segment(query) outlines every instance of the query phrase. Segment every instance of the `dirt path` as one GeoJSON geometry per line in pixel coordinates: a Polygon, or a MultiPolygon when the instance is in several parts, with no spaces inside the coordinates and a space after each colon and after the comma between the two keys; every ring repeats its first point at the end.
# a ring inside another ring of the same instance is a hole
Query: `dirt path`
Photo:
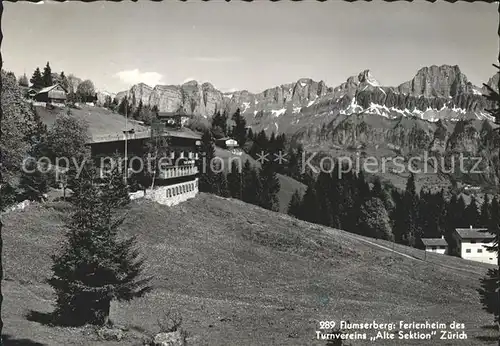
{"type": "MultiPolygon", "coordinates": [[[[478,274],[478,272],[476,271],[460,268],[445,265],[432,262],[425,261],[417,257],[403,253],[386,246],[377,243],[363,238],[362,237],[352,233],[344,232],[344,235],[352,239],[358,240],[366,243],[383,249],[387,251],[392,252],[404,257],[414,260],[434,265],[469,273],[478,274]]],[[[334,235],[334,230],[332,229],[324,228],[327,234],[334,235]]]]}

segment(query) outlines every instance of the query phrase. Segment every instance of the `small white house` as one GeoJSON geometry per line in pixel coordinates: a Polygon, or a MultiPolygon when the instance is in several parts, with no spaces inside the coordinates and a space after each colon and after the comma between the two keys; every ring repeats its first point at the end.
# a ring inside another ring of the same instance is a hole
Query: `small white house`
{"type": "Polygon", "coordinates": [[[471,226],[468,228],[457,228],[453,234],[453,236],[458,246],[459,253],[462,258],[485,263],[493,264],[497,264],[497,257],[496,253],[488,251],[487,248],[494,245],[494,234],[487,232],[487,228],[474,228],[471,226]]]}
{"type": "Polygon", "coordinates": [[[448,252],[448,245],[446,241],[443,236],[440,238],[422,238],[421,240],[425,247],[425,251],[442,254],[447,254],[448,252]]]}

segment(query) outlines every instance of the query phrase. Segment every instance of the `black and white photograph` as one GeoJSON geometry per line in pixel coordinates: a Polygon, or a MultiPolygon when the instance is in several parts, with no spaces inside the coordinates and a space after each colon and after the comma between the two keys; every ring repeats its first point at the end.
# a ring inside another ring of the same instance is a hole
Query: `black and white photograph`
{"type": "Polygon", "coordinates": [[[313,1],[201,1],[36,1],[0,2],[1,27],[0,196],[0,345],[53,346],[79,345],[178,346],[322,346],[395,345],[500,346],[500,132],[499,1],[313,1]]]}

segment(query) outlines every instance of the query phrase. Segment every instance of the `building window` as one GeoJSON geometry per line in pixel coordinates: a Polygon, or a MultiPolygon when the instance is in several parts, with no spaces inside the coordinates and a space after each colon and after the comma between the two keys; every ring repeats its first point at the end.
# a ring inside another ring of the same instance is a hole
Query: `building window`
{"type": "Polygon", "coordinates": [[[483,252],[482,249],[477,249],[477,251],[478,253],[482,253],[483,252]]]}
{"type": "Polygon", "coordinates": [[[431,246],[431,250],[435,250],[438,248],[435,246],[431,246]]]}
{"type": "Polygon", "coordinates": [[[471,249],[466,249],[466,253],[471,253],[471,249]]]}

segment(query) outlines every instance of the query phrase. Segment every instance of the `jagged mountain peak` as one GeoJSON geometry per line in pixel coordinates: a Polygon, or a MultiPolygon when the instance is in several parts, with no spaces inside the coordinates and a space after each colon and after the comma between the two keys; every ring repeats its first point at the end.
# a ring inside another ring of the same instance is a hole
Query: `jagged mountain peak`
{"type": "Polygon", "coordinates": [[[368,69],[366,69],[358,75],[358,81],[361,83],[367,83],[373,86],[380,86],[380,84],[373,76],[370,70],[368,69]]]}
{"type": "Polygon", "coordinates": [[[473,93],[473,86],[468,80],[465,74],[463,74],[457,65],[433,65],[428,67],[424,67],[419,70],[413,79],[402,84],[398,88],[399,92],[413,96],[419,97],[421,96],[430,98],[434,97],[451,98],[461,94],[473,93]]]}

